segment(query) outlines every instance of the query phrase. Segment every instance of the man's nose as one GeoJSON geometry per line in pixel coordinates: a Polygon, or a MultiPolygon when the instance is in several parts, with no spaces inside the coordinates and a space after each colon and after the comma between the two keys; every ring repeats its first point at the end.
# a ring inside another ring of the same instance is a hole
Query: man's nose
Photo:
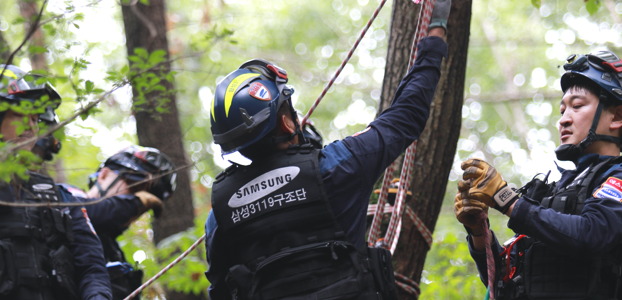
{"type": "Polygon", "coordinates": [[[570,125],[571,125],[572,121],[572,118],[571,118],[569,113],[567,112],[565,112],[561,117],[559,122],[561,127],[566,127],[570,125]]]}
{"type": "Polygon", "coordinates": [[[32,129],[38,127],[38,116],[36,115],[28,115],[28,125],[29,129],[32,129]]]}

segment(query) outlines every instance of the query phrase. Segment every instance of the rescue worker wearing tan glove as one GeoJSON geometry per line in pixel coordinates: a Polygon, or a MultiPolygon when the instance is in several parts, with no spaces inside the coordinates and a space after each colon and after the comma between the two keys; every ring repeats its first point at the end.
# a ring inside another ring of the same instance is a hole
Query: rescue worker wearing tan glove
{"type": "Polygon", "coordinates": [[[484,161],[479,159],[468,159],[461,164],[461,167],[464,171],[463,176],[463,180],[458,183],[458,193],[455,198],[454,209],[458,221],[462,223],[473,238],[473,242],[476,249],[484,249],[484,241],[483,236],[484,228],[477,221],[477,217],[482,211],[487,213],[489,206],[509,216],[510,216],[514,202],[519,199],[519,195],[513,190],[501,176],[496,169],[484,161]]]}

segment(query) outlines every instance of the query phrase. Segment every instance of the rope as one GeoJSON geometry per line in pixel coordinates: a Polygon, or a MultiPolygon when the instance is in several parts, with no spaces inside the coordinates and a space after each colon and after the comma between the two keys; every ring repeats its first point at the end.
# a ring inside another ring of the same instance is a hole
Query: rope
{"type": "MultiPolygon", "coordinates": [[[[404,157],[404,161],[400,178],[400,185],[396,197],[396,208],[391,218],[387,232],[384,239],[390,247],[391,252],[394,253],[401,231],[401,217],[404,210],[402,207],[406,198],[406,194],[409,188],[411,177],[411,171],[413,167],[417,140],[407,148],[404,157]]],[[[414,40],[411,52],[411,57],[409,63],[409,71],[412,67],[412,66],[416,60],[417,49],[417,45],[420,40],[426,36],[427,31],[433,9],[434,8],[435,0],[423,1],[421,8],[414,40]]]]}
{"type": "Polygon", "coordinates": [[[429,248],[431,248],[433,240],[432,236],[432,232],[427,228],[423,222],[414,212],[410,206],[407,206],[405,211],[420,233],[427,243],[429,248]]]}
{"type": "MultiPolygon", "coordinates": [[[[367,215],[367,216],[371,216],[375,215],[378,205],[376,204],[371,204],[368,206],[367,215]]],[[[393,206],[392,206],[389,204],[385,204],[384,206],[383,213],[385,214],[394,212],[393,211],[393,206]]]]}
{"type": "Polygon", "coordinates": [[[153,277],[143,284],[123,300],[129,300],[133,298],[137,295],[148,286],[160,277],[189,254],[191,252],[206,238],[206,235],[204,234],[188,249],[172,262],[159,272],[153,277]]]}
{"type": "Polygon", "coordinates": [[[303,118],[301,125],[305,124],[320,102],[341,72],[352,56],[362,39],[377,16],[379,12],[385,4],[387,0],[382,0],[372,16],[368,21],[366,25],[360,34],[358,38],[350,50],[347,56],[323,90],[319,97],[316,100],[307,113],[303,118]]]}
{"type": "Polygon", "coordinates": [[[388,195],[388,190],[393,174],[395,163],[394,161],[390,166],[386,169],[377,206],[378,208],[375,213],[373,218],[368,240],[369,245],[372,246],[375,244],[379,237],[380,228],[384,214],[383,215],[383,210],[387,201],[388,195]]]}
{"type": "Polygon", "coordinates": [[[420,292],[420,288],[418,283],[411,279],[401,274],[394,272],[394,274],[395,278],[403,281],[407,284],[411,286],[410,287],[415,289],[417,292],[418,293],[420,292]]]}
{"type": "Polygon", "coordinates": [[[492,252],[490,241],[490,231],[487,224],[487,213],[482,211],[477,217],[477,220],[484,229],[484,234],[485,244],[487,263],[488,287],[488,292],[490,300],[494,299],[494,289],[495,267],[494,258],[492,252]]]}

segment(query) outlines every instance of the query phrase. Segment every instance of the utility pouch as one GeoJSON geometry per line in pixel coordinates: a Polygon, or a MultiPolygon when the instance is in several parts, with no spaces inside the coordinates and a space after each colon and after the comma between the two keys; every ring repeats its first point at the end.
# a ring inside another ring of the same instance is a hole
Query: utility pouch
{"type": "Polygon", "coordinates": [[[539,299],[585,299],[592,295],[596,287],[602,260],[598,259],[590,260],[583,260],[567,257],[551,249],[541,242],[535,242],[526,254],[525,261],[525,290],[530,299],[538,300],[539,299]]]}
{"type": "Polygon", "coordinates": [[[79,298],[77,294],[77,287],[75,283],[75,272],[73,258],[71,253],[68,248],[63,245],[58,248],[58,249],[50,251],[50,258],[52,269],[50,281],[55,298],[59,299],[78,300],[79,298]]]}
{"type": "Polygon", "coordinates": [[[529,198],[541,202],[543,198],[552,194],[556,183],[548,184],[540,179],[534,178],[530,184],[531,185],[524,195],[529,198]]]}
{"type": "Polygon", "coordinates": [[[0,241],[0,296],[7,295],[13,291],[18,284],[17,270],[15,264],[15,259],[12,244],[9,242],[0,241]]]}
{"type": "Polygon", "coordinates": [[[371,263],[372,272],[377,291],[381,293],[383,300],[392,300],[397,299],[397,293],[393,267],[390,250],[383,248],[376,248],[368,247],[367,250],[369,262],[371,263]]]}
{"type": "Polygon", "coordinates": [[[243,264],[238,264],[231,268],[225,280],[233,300],[261,299],[263,300],[296,299],[304,297],[300,299],[346,299],[377,300],[376,291],[366,291],[373,288],[374,283],[370,273],[363,267],[360,253],[349,243],[337,241],[329,241],[292,248],[283,250],[260,261],[250,268],[243,264]]]}
{"type": "MultiPolygon", "coordinates": [[[[135,290],[142,285],[143,270],[135,270],[127,271],[126,273],[113,271],[112,273],[109,268],[109,275],[111,275],[111,287],[113,295],[113,300],[122,300],[135,290]]],[[[140,293],[131,299],[134,300],[140,300],[140,293]]]]}
{"type": "Polygon", "coordinates": [[[230,292],[233,300],[246,300],[248,292],[251,286],[253,278],[253,273],[244,265],[235,265],[229,269],[229,271],[225,281],[230,292]]]}

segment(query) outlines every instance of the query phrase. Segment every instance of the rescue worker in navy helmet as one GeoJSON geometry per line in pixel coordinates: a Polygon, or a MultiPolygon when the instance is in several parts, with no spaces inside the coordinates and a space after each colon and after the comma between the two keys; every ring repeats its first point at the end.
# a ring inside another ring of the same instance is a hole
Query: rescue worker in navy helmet
{"type": "MultiPolygon", "coordinates": [[[[128,263],[116,239],[128,228],[130,224],[148,210],[152,210],[157,219],[163,212],[163,203],[172,195],[176,188],[176,176],[174,164],[165,154],[154,148],[135,146],[133,145],[108,158],[89,179],[90,190],[86,193],[73,186],[66,187],[78,199],[84,201],[91,201],[105,197],[107,198],[96,204],[88,206],[88,210],[91,221],[101,240],[112,286],[113,300],[122,300],[142,284],[143,272],[128,263]]],[[[140,299],[139,295],[132,299],[140,299]]]]}
{"type": "Polygon", "coordinates": [[[343,140],[330,143],[320,150],[305,142],[291,99],[294,89],[288,85],[288,72],[273,63],[259,59],[248,61],[229,74],[217,85],[211,111],[211,129],[214,141],[227,154],[238,151],[253,162],[247,166],[233,164],[216,177],[212,190],[212,210],[206,222],[206,246],[209,268],[206,275],[211,284],[208,290],[210,299],[397,299],[390,252],[381,248],[368,248],[365,242],[366,211],[374,183],[382,173],[421,133],[429,116],[430,104],[439,79],[441,62],[448,50],[443,38],[449,13],[450,0],[438,0],[435,6],[433,26],[418,46],[419,54],[414,65],[400,84],[391,106],[364,130],[343,140]]]}
{"type": "Polygon", "coordinates": [[[517,234],[501,247],[493,233],[490,240],[495,261],[496,275],[494,282],[495,299],[622,299],[622,196],[622,159],[620,155],[622,119],[622,60],[612,51],[600,51],[584,55],[572,55],[568,57],[561,80],[563,95],[560,104],[561,118],[559,122],[560,146],[556,149],[557,159],[575,162],[576,170],[563,170],[560,181],[549,183],[545,180],[535,179],[517,191],[510,188],[493,166],[479,159],[470,159],[462,163],[463,175],[455,201],[456,216],[469,232],[467,239],[470,251],[478,267],[482,281],[488,284],[483,227],[475,221],[475,216],[491,207],[510,217],[507,226],[517,234]]]}
{"type": "MultiPolygon", "coordinates": [[[[62,299],[111,299],[110,285],[100,242],[89,220],[85,208],[80,206],[62,207],[30,207],[8,206],[0,204],[0,299],[41,299],[45,300],[62,299]]],[[[3,142],[11,144],[22,143],[36,136],[39,132],[38,123],[40,115],[49,107],[55,109],[60,103],[61,97],[49,82],[41,82],[41,76],[29,74],[13,65],[0,65],[0,70],[4,70],[0,87],[0,103],[6,110],[0,112],[0,132],[3,142]],[[23,131],[17,131],[19,126],[23,131]]],[[[15,178],[8,184],[4,183],[0,185],[0,200],[5,202],[45,203],[50,202],[77,202],[73,196],[63,188],[55,185],[52,179],[34,172],[29,172],[29,180],[15,178]]],[[[34,139],[30,144],[24,145],[20,150],[31,150],[35,143],[34,139]]]]}

